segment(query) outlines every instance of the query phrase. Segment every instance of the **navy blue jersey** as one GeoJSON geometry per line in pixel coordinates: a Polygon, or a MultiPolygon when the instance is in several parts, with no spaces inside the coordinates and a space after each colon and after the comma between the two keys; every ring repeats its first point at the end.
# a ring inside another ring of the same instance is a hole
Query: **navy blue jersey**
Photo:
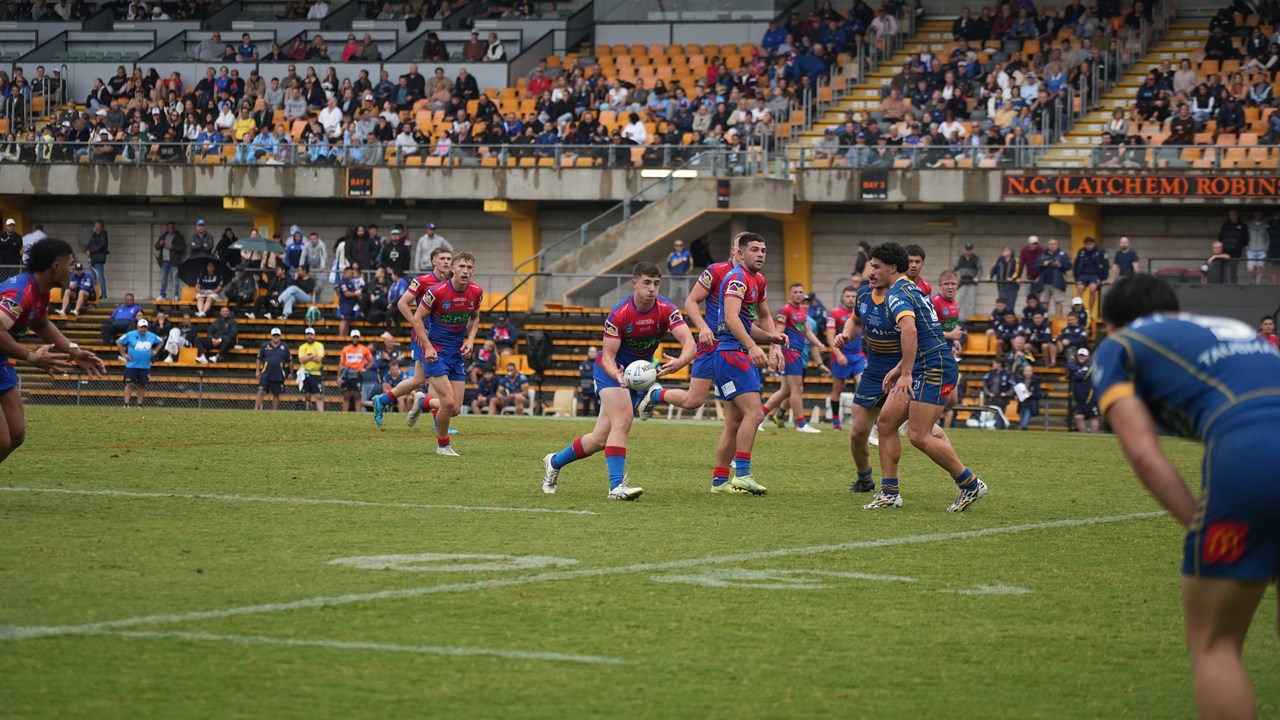
{"type": "Polygon", "coordinates": [[[1233,430],[1246,427],[1276,427],[1280,422],[1280,353],[1268,342],[1257,337],[1254,329],[1236,320],[1188,314],[1155,314],[1137,320],[1110,336],[1098,347],[1092,380],[1097,390],[1102,413],[1119,398],[1136,397],[1146,402],[1157,422],[1167,431],[1209,442],[1233,430]]]}
{"type": "Polygon", "coordinates": [[[895,318],[890,315],[886,294],[865,284],[858,292],[854,308],[854,312],[862,326],[862,334],[869,366],[886,366],[891,367],[899,362],[901,357],[900,332],[895,318]]]}
{"type": "Polygon", "coordinates": [[[886,299],[890,313],[896,323],[908,314],[913,317],[917,336],[916,359],[939,354],[950,349],[950,345],[944,336],[941,324],[937,317],[932,303],[916,284],[902,276],[887,290],[886,299]]]}

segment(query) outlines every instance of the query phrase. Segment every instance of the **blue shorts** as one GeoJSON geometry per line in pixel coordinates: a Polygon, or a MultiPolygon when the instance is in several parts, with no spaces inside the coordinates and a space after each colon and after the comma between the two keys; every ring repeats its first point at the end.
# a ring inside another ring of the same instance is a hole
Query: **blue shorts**
{"type": "Polygon", "coordinates": [[[730,400],[744,393],[759,393],[761,388],[760,375],[745,351],[739,350],[717,350],[714,362],[714,380],[717,396],[723,400],[730,400]]]}
{"type": "Polygon", "coordinates": [[[1274,428],[1259,427],[1236,430],[1208,443],[1204,457],[1201,500],[1202,516],[1185,538],[1182,574],[1191,577],[1230,578],[1245,581],[1265,581],[1280,578],[1280,469],[1269,454],[1257,452],[1258,447],[1267,447],[1274,442],[1274,428]]]}
{"type": "Polygon", "coordinates": [[[803,376],[807,363],[803,354],[799,351],[788,348],[783,348],[783,357],[785,364],[783,370],[782,375],[787,376],[803,376]]]}
{"type": "Polygon", "coordinates": [[[362,316],[359,304],[344,305],[340,303],[337,313],[337,319],[344,320],[360,319],[362,316]]]}
{"type": "Polygon", "coordinates": [[[451,381],[456,382],[465,381],[466,377],[464,361],[459,349],[443,348],[437,348],[438,353],[436,361],[424,361],[424,377],[429,378],[445,376],[451,381]]]}
{"type": "Polygon", "coordinates": [[[694,379],[705,379],[714,381],[714,371],[716,352],[714,349],[709,352],[704,354],[698,354],[695,358],[691,366],[690,376],[694,379]]]}
{"type": "Polygon", "coordinates": [[[150,370],[146,368],[132,368],[126,367],[124,371],[124,380],[145,388],[149,381],[149,374],[150,370]]]}
{"type": "Polygon", "coordinates": [[[944,406],[959,381],[958,364],[953,355],[945,350],[917,358],[912,372],[913,380],[912,388],[914,396],[912,401],[944,406]]]}
{"type": "Polygon", "coordinates": [[[831,373],[833,378],[848,380],[854,378],[863,373],[867,366],[867,361],[861,354],[853,356],[846,356],[848,359],[848,364],[842,366],[833,360],[830,364],[831,373]]]}
{"type": "Polygon", "coordinates": [[[259,389],[274,396],[278,396],[282,394],[283,390],[283,381],[265,381],[259,381],[259,389]]]}
{"type": "Polygon", "coordinates": [[[1095,275],[1086,275],[1082,276],[1076,277],[1076,283],[1080,285],[1096,285],[1100,283],[1100,278],[1095,275]]]}
{"type": "Polygon", "coordinates": [[[883,382],[886,375],[892,370],[893,366],[868,363],[854,392],[854,403],[867,408],[878,408],[884,405],[886,397],[883,388],[883,382]]]}
{"type": "Polygon", "coordinates": [[[14,366],[6,358],[0,365],[0,394],[4,394],[18,385],[18,375],[14,366]]]}
{"type": "Polygon", "coordinates": [[[425,362],[424,352],[414,336],[411,340],[412,359],[416,362],[425,362]]]}
{"type": "Polygon", "coordinates": [[[323,394],[323,383],[321,375],[308,375],[303,378],[303,394],[323,394]]]}
{"type": "Polygon", "coordinates": [[[603,367],[598,362],[594,365],[593,374],[593,384],[595,397],[599,398],[601,390],[615,388],[627,389],[630,393],[632,407],[635,408],[643,396],[643,392],[632,389],[628,386],[621,383],[614,377],[607,373],[603,367]]]}

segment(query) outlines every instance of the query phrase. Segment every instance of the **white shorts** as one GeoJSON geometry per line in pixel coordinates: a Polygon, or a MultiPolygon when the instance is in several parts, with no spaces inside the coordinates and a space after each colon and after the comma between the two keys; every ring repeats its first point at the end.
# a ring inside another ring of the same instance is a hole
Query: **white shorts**
{"type": "Polygon", "coordinates": [[[1065,289],[1060,289],[1050,285],[1045,285],[1041,298],[1043,304],[1064,303],[1067,299],[1067,294],[1065,289]]]}
{"type": "Polygon", "coordinates": [[[1263,262],[1266,258],[1266,251],[1250,250],[1246,250],[1246,257],[1248,260],[1247,267],[1250,269],[1260,269],[1264,267],[1265,263],[1263,262]]]}

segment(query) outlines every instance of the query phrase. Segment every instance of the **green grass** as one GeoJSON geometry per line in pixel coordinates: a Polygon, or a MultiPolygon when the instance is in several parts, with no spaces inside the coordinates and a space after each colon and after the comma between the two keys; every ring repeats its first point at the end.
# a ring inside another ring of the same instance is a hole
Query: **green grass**
{"type": "MultiPolygon", "coordinates": [[[[585,421],[461,418],[457,460],[434,456],[429,424],[411,431],[393,414],[384,433],[373,430],[370,416],[28,407],[28,442],[0,468],[0,486],[357,500],[379,503],[584,510],[595,514],[512,513],[417,507],[286,504],[179,497],[0,492],[0,633],[0,701],[6,718],[836,717],[897,718],[1193,717],[1178,591],[1181,533],[1167,517],[733,559],[670,569],[635,565],[1150,512],[1158,509],[1128,470],[1112,437],[954,431],[960,455],[990,483],[992,494],[963,515],[945,513],[954,485],[920,454],[908,448],[902,473],[904,509],[865,513],[845,490],[850,479],[847,439],[832,432],[808,437],[771,428],[756,445],[755,476],[771,489],[767,498],[714,496],[707,493],[716,426],[637,422],[629,453],[628,473],[647,493],[636,503],[607,502],[603,457],[567,467],[555,497],[540,494],[541,458],[590,428],[585,421]],[[576,566],[435,573],[358,569],[328,563],[341,557],[423,553],[538,555],[577,560],[576,566]],[[85,625],[160,614],[181,616],[112,627],[116,630],[599,656],[619,664],[308,645],[238,644],[223,639],[86,633],[85,625]],[[437,590],[363,602],[191,619],[185,613],[433,586],[437,590]],[[16,640],[4,626],[61,626],[49,636],[16,640]],[[871,580],[794,571],[902,576],[915,582],[871,580]],[[1025,594],[959,594],[978,586],[1027,589],[1025,594]]],[[[1275,591],[1269,591],[1245,652],[1267,718],[1280,714],[1280,655],[1274,627],[1275,591]]],[[[1170,441],[1166,448],[1189,477],[1197,474],[1200,448],[1170,441]]]]}

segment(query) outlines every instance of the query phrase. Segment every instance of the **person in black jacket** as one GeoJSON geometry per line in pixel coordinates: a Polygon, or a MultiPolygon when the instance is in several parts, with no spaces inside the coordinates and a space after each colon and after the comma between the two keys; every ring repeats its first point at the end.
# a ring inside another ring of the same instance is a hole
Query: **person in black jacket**
{"type": "Polygon", "coordinates": [[[93,230],[84,249],[90,260],[91,269],[96,277],[99,290],[99,300],[104,300],[108,297],[105,273],[105,264],[109,250],[109,235],[105,230],[102,221],[96,221],[93,225],[93,230]]]}
{"type": "Polygon", "coordinates": [[[0,235],[0,280],[4,280],[20,271],[19,267],[22,263],[22,236],[17,231],[16,220],[8,219],[5,224],[4,231],[0,235]]]}
{"type": "Polygon", "coordinates": [[[252,313],[247,314],[248,319],[254,319],[258,314],[270,320],[272,313],[280,313],[280,295],[291,285],[283,265],[277,265],[274,271],[274,275],[264,281],[260,279],[259,284],[263,292],[259,293],[252,313]]]}
{"type": "Polygon", "coordinates": [[[1242,257],[1249,238],[1247,225],[1241,220],[1239,212],[1233,209],[1228,211],[1228,217],[1221,227],[1218,240],[1222,243],[1224,253],[1230,257],[1231,261],[1226,264],[1226,281],[1231,284],[1236,284],[1238,280],[1238,261],[1242,257]]]}
{"type": "Polygon", "coordinates": [[[363,267],[369,267],[374,265],[373,261],[376,256],[378,249],[369,235],[364,225],[359,225],[345,239],[344,251],[348,264],[357,264],[363,267]]]}

